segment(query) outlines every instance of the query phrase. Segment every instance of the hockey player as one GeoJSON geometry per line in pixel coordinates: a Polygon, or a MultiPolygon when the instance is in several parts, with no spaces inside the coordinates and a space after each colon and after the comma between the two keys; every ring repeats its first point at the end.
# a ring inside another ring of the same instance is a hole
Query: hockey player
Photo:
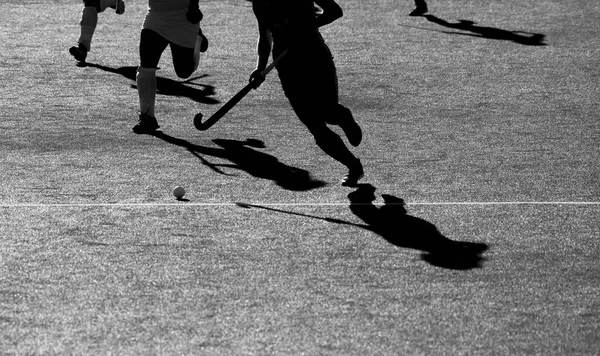
{"type": "Polygon", "coordinates": [[[133,127],[133,131],[138,134],[152,133],[159,128],[155,115],[156,81],[156,70],[162,54],[166,48],[170,46],[175,73],[180,78],[188,78],[199,66],[200,52],[205,52],[208,47],[208,42],[201,30],[199,24],[203,17],[198,0],[148,0],[148,11],[145,18],[141,32],[139,51],[140,57],[140,65],[137,70],[136,81],[138,89],[140,112],[138,123],[133,127]]]}
{"type": "Polygon", "coordinates": [[[108,8],[113,8],[118,15],[123,14],[125,10],[125,4],[123,0],[83,0],[84,5],[80,25],[80,35],[77,46],[74,46],[69,49],[69,53],[79,62],[85,62],[88,53],[91,49],[91,43],[98,21],[98,14],[104,11],[108,8]]]}
{"type": "Polygon", "coordinates": [[[256,68],[249,78],[256,88],[265,80],[261,73],[267,64],[269,55],[273,52],[273,57],[278,57],[286,50],[286,55],[276,66],[283,90],[297,116],[313,136],[318,147],[331,157],[347,167],[348,173],[342,180],[342,185],[355,186],[364,175],[361,161],[348,149],[340,136],[330,129],[327,125],[337,125],[342,128],[351,146],[358,146],[362,139],[362,131],[349,109],[338,102],[338,80],[332,54],[323,39],[318,28],[331,23],[343,15],[342,10],[334,0],[297,0],[290,1],[276,0],[253,0],[253,10],[257,20],[259,36],[257,47],[258,56],[256,68]],[[315,4],[322,10],[315,13],[315,4]]]}

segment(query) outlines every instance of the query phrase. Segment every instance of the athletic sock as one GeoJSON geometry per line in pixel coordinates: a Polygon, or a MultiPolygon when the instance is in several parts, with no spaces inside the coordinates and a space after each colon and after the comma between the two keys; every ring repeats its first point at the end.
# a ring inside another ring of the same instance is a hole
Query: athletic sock
{"type": "Polygon", "coordinates": [[[137,71],[136,78],[136,82],[138,90],[140,109],[141,113],[154,117],[155,115],[156,82],[156,68],[146,68],[140,66],[137,71]]]}
{"type": "Polygon", "coordinates": [[[80,24],[81,28],[81,32],[80,37],[78,43],[82,44],[86,47],[88,51],[91,49],[91,42],[97,25],[98,19],[98,14],[97,10],[95,6],[84,6],[82,13],[82,18],[80,24]]]}

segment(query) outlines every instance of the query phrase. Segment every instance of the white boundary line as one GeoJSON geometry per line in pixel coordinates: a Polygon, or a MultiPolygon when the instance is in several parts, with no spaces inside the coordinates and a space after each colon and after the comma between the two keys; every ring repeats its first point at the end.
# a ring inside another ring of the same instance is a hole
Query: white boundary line
{"type": "MultiPolygon", "coordinates": [[[[238,206],[238,203],[198,203],[181,201],[183,202],[163,203],[45,203],[0,203],[0,208],[17,208],[36,207],[40,208],[49,207],[187,207],[194,206],[198,207],[225,206],[238,206]]],[[[590,202],[584,201],[580,202],[572,201],[516,201],[514,202],[408,202],[404,204],[407,206],[450,206],[454,205],[459,206],[505,206],[528,205],[572,205],[587,206],[600,205],[600,202],[590,202]]],[[[351,203],[258,203],[253,202],[249,203],[239,203],[242,204],[268,206],[296,206],[300,207],[317,206],[347,206],[351,203]]],[[[376,202],[375,205],[383,205],[376,202]]]]}

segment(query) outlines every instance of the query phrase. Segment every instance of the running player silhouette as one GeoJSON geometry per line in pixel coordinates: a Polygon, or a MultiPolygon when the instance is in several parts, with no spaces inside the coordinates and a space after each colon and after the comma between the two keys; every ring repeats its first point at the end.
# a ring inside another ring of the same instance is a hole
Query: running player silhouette
{"type": "Polygon", "coordinates": [[[110,7],[114,9],[117,14],[123,14],[125,10],[125,4],[123,0],[83,0],[84,6],[82,11],[82,15],[80,23],[80,35],[77,46],[74,46],[69,49],[69,53],[79,62],[85,62],[88,53],[91,49],[91,43],[98,21],[98,14],[110,7]]]}
{"type": "Polygon", "coordinates": [[[332,54],[319,32],[319,27],[329,24],[343,15],[342,8],[333,0],[253,0],[252,7],[258,23],[259,36],[257,46],[258,57],[256,67],[249,78],[256,88],[264,81],[264,77],[260,74],[267,64],[271,51],[274,57],[278,57],[285,51],[285,56],[276,66],[283,90],[297,116],[313,136],[317,145],[328,155],[347,167],[348,172],[342,180],[343,186],[355,186],[364,175],[362,163],[346,146],[341,137],[329,128],[327,124],[341,126],[351,146],[358,146],[362,139],[362,131],[348,108],[338,103],[338,80],[332,54]],[[315,11],[315,4],[319,7],[320,11],[315,11]]]}
{"type": "Polygon", "coordinates": [[[201,30],[199,24],[203,17],[198,0],[148,0],[148,12],[147,12],[141,33],[139,50],[140,54],[140,65],[137,71],[136,79],[140,108],[139,122],[131,129],[138,134],[150,134],[159,128],[155,115],[156,83],[156,75],[157,67],[163,52],[169,46],[171,51],[174,68],[177,76],[181,78],[187,78],[197,69],[199,64],[200,52],[206,52],[209,43],[201,30]]]}

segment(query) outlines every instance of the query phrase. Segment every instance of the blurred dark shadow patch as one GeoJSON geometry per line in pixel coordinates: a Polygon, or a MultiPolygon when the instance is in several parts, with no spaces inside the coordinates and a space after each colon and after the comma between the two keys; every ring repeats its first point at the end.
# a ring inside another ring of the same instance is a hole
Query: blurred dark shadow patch
{"type": "MultiPolygon", "coordinates": [[[[157,90],[157,94],[172,96],[185,97],[199,103],[208,104],[218,104],[219,101],[210,97],[216,94],[214,86],[194,82],[200,79],[208,76],[205,74],[186,79],[182,81],[178,81],[168,78],[156,76],[157,90]]],[[[137,70],[137,66],[130,66],[114,68],[96,64],[84,62],[78,64],[79,66],[96,68],[108,72],[118,74],[135,82],[137,70]]],[[[132,83],[131,87],[137,89],[136,85],[132,83]]]]}
{"type": "Polygon", "coordinates": [[[216,139],[212,141],[219,147],[210,147],[193,144],[185,140],[173,137],[157,130],[154,136],[169,143],[183,147],[194,155],[205,165],[217,173],[228,175],[223,169],[233,169],[243,171],[257,178],[271,180],[284,189],[294,191],[306,191],[326,186],[326,182],[313,178],[308,171],[282,163],[276,157],[257,150],[265,148],[264,142],[256,139],[248,139],[243,141],[228,139],[216,139]],[[209,156],[226,160],[232,163],[212,163],[204,156],[209,156]]]}
{"type": "Polygon", "coordinates": [[[544,34],[525,32],[526,31],[511,31],[498,28],[482,26],[476,25],[476,22],[468,20],[458,20],[458,22],[454,23],[449,22],[434,15],[425,15],[424,17],[429,21],[448,28],[469,32],[471,33],[457,32],[451,32],[443,31],[446,33],[452,34],[486,38],[489,39],[509,41],[523,45],[534,46],[545,46],[544,40],[545,36],[544,34]]]}
{"type": "Polygon", "coordinates": [[[423,219],[408,214],[403,200],[397,197],[386,194],[381,195],[384,201],[384,205],[380,207],[374,205],[376,188],[369,184],[361,184],[356,191],[349,194],[350,203],[350,210],[364,222],[368,225],[369,229],[381,236],[387,241],[395,246],[414,249],[422,251],[421,259],[433,265],[449,269],[464,270],[480,267],[485,259],[482,257],[482,253],[488,249],[488,244],[470,242],[454,241],[442,235],[435,225],[423,219]]]}
{"type": "Polygon", "coordinates": [[[423,219],[409,215],[406,211],[404,201],[391,195],[383,194],[384,205],[379,207],[374,205],[376,188],[369,184],[360,184],[358,189],[349,194],[351,212],[365,223],[356,223],[339,219],[295,212],[272,207],[240,202],[235,203],[239,207],[249,209],[258,209],[324,221],[335,224],[352,226],[374,232],[390,243],[398,247],[414,249],[420,251],[422,260],[432,265],[443,268],[455,270],[468,270],[481,267],[485,259],[482,255],[488,248],[488,244],[473,242],[454,241],[442,235],[435,225],[423,219]]]}

